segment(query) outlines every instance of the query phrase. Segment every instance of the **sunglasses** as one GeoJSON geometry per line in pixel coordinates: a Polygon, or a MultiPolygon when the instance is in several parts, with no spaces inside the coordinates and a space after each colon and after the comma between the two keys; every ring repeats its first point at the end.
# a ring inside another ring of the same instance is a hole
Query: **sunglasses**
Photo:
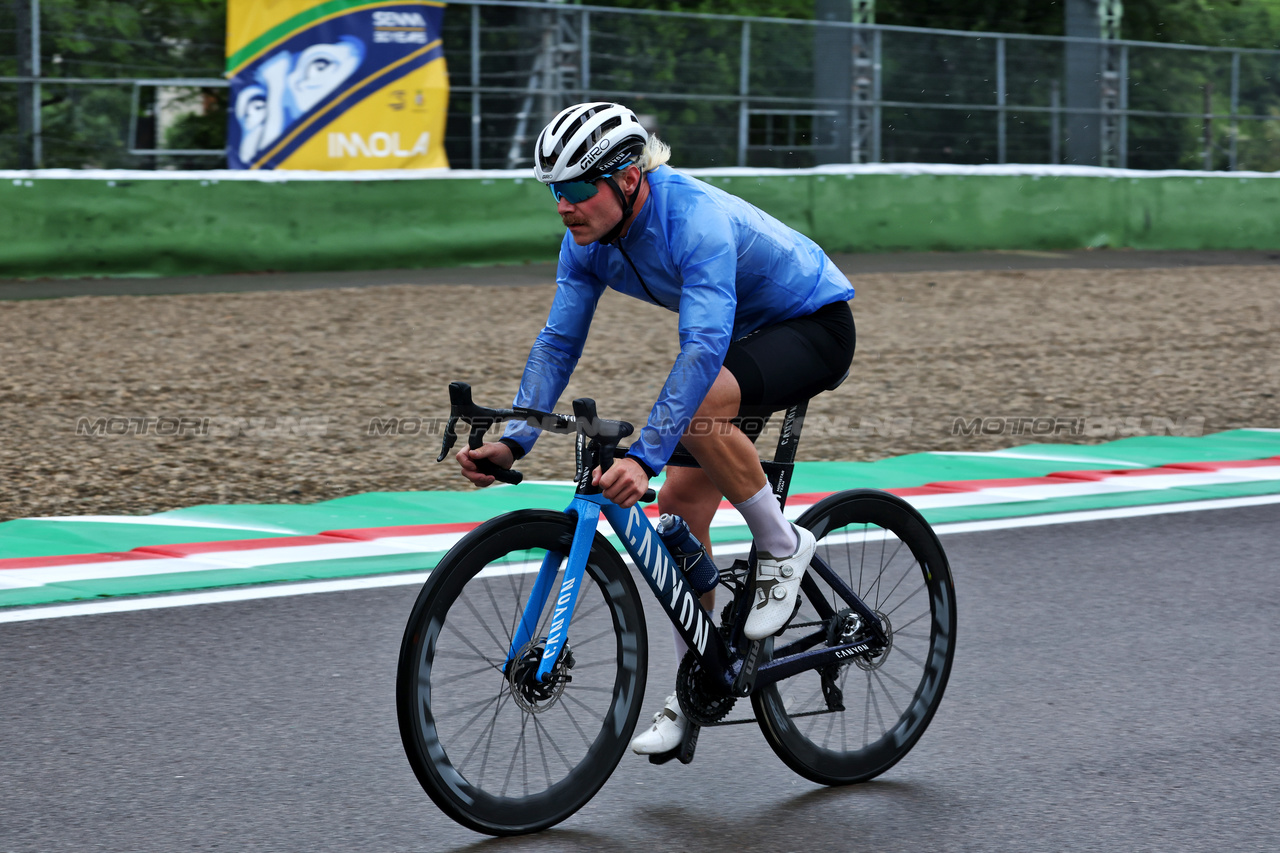
{"type": "Polygon", "coordinates": [[[592,181],[571,181],[553,182],[548,186],[557,204],[562,198],[572,204],[577,204],[595,196],[599,190],[594,180],[592,181]]]}

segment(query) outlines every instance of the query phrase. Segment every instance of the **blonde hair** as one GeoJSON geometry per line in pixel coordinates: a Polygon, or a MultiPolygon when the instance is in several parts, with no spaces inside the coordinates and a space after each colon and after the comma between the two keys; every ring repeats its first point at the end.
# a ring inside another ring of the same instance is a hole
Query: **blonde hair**
{"type": "Polygon", "coordinates": [[[670,146],[658,138],[657,134],[650,134],[637,162],[638,167],[642,173],[648,173],[667,163],[671,154],[670,146]]]}

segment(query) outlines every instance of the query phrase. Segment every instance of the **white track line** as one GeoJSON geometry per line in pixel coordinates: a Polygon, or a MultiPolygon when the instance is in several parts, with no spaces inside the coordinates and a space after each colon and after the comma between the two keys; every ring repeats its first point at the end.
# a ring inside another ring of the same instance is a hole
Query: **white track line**
{"type": "Polygon", "coordinates": [[[33,517],[22,520],[63,523],[98,523],[160,526],[238,530],[279,533],[293,535],[301,535],[297,530],[275,526],[266,526],[203,521],[192,518],[181,518],[158,516],[125,516],[86,515],[78,516],[33,517]]]}
{"type": "MultiPolygon", "coordinates": [[[[0,611],[0,623],[23,622],[83,615],[97,615],[187,606],[255,600],[310,594],[423,584],[429,573],[414,573],[352,578],[315,582],[288,583],[194,593],[46,606],[0,611]]],[[[1280,504],[1280,495],[1257,496],[1128,507],[944,524],[933,527],[936,533],[944,535],[1149,516],[1280,504]]],[[[719,554],[745,553],[747,548],[720,547],[719,554]]]]}

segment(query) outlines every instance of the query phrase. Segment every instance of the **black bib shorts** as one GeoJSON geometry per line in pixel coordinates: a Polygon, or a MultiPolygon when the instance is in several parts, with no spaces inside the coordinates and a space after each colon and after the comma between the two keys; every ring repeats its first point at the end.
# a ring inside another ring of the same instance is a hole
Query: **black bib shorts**
{"type": "MultiPolygon", "coordinates": [[[[762,432],[771,414],[813,397],[828,388],[849,370],[856,344],[856,330],[849,303],[838,300],[812,313],[760,329],[731,343],[723,365],[737,380],[742,393],[739,414],[733,421],[754,443],[762,432]]],[[[688,451],[678,444],[669,464],[678,465],[690,463],[688,451]]]]}

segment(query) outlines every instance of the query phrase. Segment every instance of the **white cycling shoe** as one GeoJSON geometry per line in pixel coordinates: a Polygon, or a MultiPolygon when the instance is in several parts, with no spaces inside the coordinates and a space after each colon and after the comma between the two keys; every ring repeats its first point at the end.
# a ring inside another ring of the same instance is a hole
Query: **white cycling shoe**
{"type": "Polygon", "coordinates": [[[676,695],[673,694],[667,698],[663,710],[655,715],[653,725],[646,731],[635,737],[630,744],[632,751],[641,755],[659,755],[675,749],[681,745],[687,725],[687,719],[680,707],[676,695]]]}
{"type": "Polygon", "coordinates": [[[792,524],[799,540],[796,552],[789,557],[778,558],[766,552],[758,552],[755,578],[757,599],[748,614],[744,627],[744,635],[751,640],[759,640],[777,633],[790,619],[794,612],[799,586],[816,548],[816,540],[810,531],[792,524]]]}

